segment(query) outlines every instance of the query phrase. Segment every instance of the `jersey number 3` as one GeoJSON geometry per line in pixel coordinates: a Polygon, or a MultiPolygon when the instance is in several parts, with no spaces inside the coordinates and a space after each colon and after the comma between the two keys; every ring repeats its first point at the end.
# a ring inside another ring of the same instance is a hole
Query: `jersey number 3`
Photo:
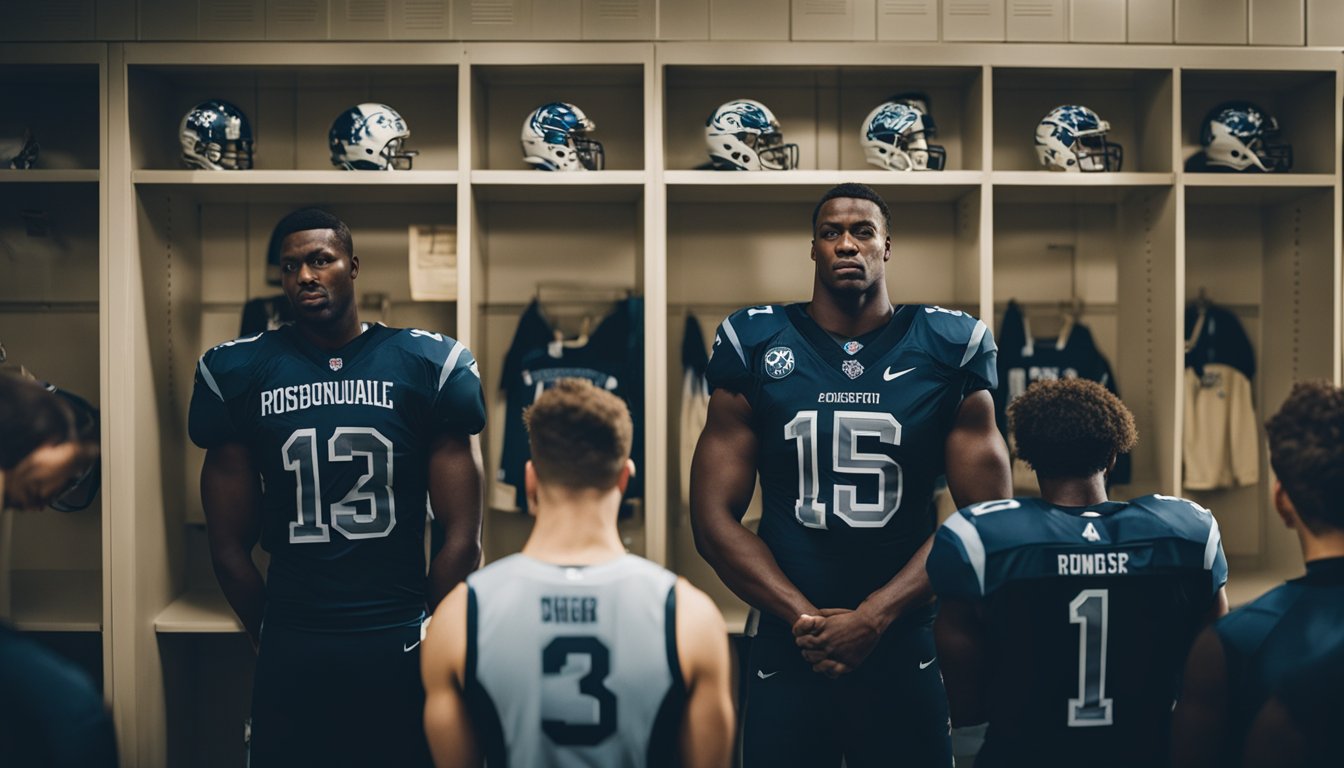
{"type": "MultiPolygon", "coordinates": [[[[858,449],[858,438],[862,436],[875,437],[883,445],[900,446],[902,425],[888,413],[856,411],[836,411],[833,420],[831,461],[833,471],[838,474],[875,476],[877,486],[875,501],[861,501],[857,485],[837,483],[833,486],[832,503],[836,516],[852,527],[883,527],[898,510],[902,499],[903,474],[900,465],[888,454],[863,452],[858,449]]],[[[818,448],[818,411],[800,411],[784,428],[785,440],[797,440],[799,496],[795,504],[795,516],[803,526],[827,529],[826,505],[821,499],[818,448]]]]}
{"type": "Polygon", "coordinates": [[[349,539],[378,538],[388,536],[396,524],[393,491],[393,444],[376,429],[363,427],[339,427],[327,442],[328,462],[350,462],[361,460],[365,462],[365,472],[351,490],[340,500],[329,505],[326,511],[331,525],[323,522],[316,429],[312,428],[299,429],[292,433],[281,449],[284,468],[296,475],[295,487],[297,519],[289,524],[289,541],[296,544],[330,542],[330,527],[334,527],[349,539]]]}
{"type": "Polygon", "coordinates": [[[556,638],[544,648],[542,656],[543,675],[554,680],[543,682],[542,710],[542,730],[556,744],[567,746],[591,746],[601,743],[617,731],[617,702],[615,694],[603,684],[610,673],[610,651],[598,638],[590,636],[564,636],[556,638]],[[578,676],[577,693],[572,688],[574,676],[578,676]],[[582,662],[586,656],[586,668],[582,662]]]}

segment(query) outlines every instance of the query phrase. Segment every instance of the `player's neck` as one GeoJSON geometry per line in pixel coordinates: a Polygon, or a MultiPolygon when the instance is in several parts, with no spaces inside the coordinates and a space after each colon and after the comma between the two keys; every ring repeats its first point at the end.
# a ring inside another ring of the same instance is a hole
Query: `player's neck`
{"type": "Polygon", "coordinates": [[[621,494],[614,490],[610,492],[543,493],[529,501],[536,516],[533,530],[522,550],[523,554],[541,561],[564,565],[590,565],[610,561],[626,554],[616,523],[621,494]]]}
{"type": "Polygon", "coordinates": [[[1299,529],[1303,555],[1306,562],[1331,558],[1344,557],[1344,531],[1336,530],[1325,531],[1320,534],[1315,534],[1307,531],[1304,525],[1299,529]]]}
{"type": "Polygon", "coordinates": [[[323,324],[297,322],[295,326],[300,335],[310,344],[321,349],[329,351],[340,349],[358,337],[363,331],[357,312],[352,310],[347,315],[323,324]]]}
{"type": "Polygon", "coordinates": [[[812,300],[807,307],[808,314],[823,330],[846,337],[857,337],[881,327],[891,320],[894,310],[885,289],[885,283],[875,283],[872,290],[861,293],[836,293],[818,284],[814,289],[812,300]]]}
{"type": "Polygon", "coordinates": [[[1103,473],[1098,473],[1088,478],[1049,478],[1037,476],[1042,498],[1049,503],[1056,506],[1079,507],[1089,506],[1102,503],[1108,500],[1103,473]]]}

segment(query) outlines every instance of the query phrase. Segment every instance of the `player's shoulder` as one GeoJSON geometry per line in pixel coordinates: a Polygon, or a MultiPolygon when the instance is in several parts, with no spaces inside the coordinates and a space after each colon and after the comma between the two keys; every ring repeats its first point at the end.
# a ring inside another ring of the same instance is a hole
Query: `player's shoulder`
{"type": "Polygon", "coordinates": [[[1134,513],[1148,515],[1155,519],[1170,536],[1202,543],[1208,540],[1211,531],[1217,524],[1212,512],[1195,501],[1179,497],[1160,494],[1152,494],[1131,499],[1128,503],[1134,513]]]}
{"type": "Polygon", "coordinates": [[[260,363],[271,359],[282,350],[284,329],[277,329],[235,339],[217,345],[203,353],[198,362],[198,378],[203,379],[211,388],[224,393],[235,391],[248,379],[264,370],[260,363]]]}
{"type": "Polygon", "coordinates": [[[518,578],[520,569],[525,567],[530,561],[520,553],[515,553],[490,563],[469,574],[465,580],[471,591],[488,590],[497,585],[506,585],[518,578]]]}
{"type": "Polygon", "coordinates": [[[461,354],[470,354],[463,343],[444,333],[414,328],[398,328],[386,327],[381,331],[387,335],[384,344],[402,350],[411,355],[423,358],[441,365],[447,356],[457,350],[461,354]]]}
{"type": "Polygon", "coordinates": [[[1303,594],[1298,585],[1290,582],[1271,590],[1250,603],[1238,608],[1217,621],[1214,628],[1224,645],[1243,654],[1253,653],[1270,634],[1303,594]]]}
{"type": "Polygon", "coordinates": [[[983,351],[994,351],[993,335],[983,321],[961,310],[949,309],[934,305],[912,305],[913,314],[911,330],[917,340],[936,360],[954,368],[961,368],[983,351]]]}
{"type": "Polygon", "coordinates": [[[987,551],[1015,548],[1037,542],[1048,528],[1044,522],[1046,513],[1051,509],[1050,505],[1037,497],[1017,497],[989,500],[961,508],[943,524],[964,541],[974,536],[980,547],[987,551]]]}
{"type": "Polygon", "coordinates": [[[791,325],[788,316],[788,305],[777,304],[744,307],[733,312],[721,323],[713,344],[717,348],[725,344],[731,344],[745,350],[755,349],[776,336],[791,325]]]}

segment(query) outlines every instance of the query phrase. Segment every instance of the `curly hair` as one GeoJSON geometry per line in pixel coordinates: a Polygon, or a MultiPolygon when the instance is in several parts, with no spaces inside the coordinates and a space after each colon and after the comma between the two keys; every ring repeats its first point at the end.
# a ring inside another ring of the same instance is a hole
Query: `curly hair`
{"type": "Polygon", "coordinates": [[[523,414],[531,442],[531,459],[539,480],[547,484],[577,489],[587,488],[603,490],[614,486],[631,451],[633,426],[627,405],[622,399],[582,379],[562,379],[541,394],[523,414]]]}
{"type": "Polygon", "coordinates": [[[1088,380],[1074,378],[1036,382],[1007,407],[1009,428],[1014,437],[1018,456],[1027,462],[1042,478],[1084,478],[1106,470],[1115,456],[1129,452],[1137,442],[1138,435],[1132,414],[1117,397],[1100,384],[1088,380]]]}
{"type": "Polygon", "coordinates": [[[1339,502],[1344,496],[1344,391],[1325,381],[1297,382],[1282,406],[1265,424],[1269,442],[1271,465],[1305,525],[1315,534],[1325,529],[1344,530],[1344,509],[1339,502]]]}

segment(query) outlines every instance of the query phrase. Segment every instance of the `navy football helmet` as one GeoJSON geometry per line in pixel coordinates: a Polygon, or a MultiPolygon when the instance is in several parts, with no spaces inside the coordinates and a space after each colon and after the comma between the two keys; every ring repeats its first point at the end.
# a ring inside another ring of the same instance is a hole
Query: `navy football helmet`
{"type": "Polygon", "coordinates": [[[946,163],[945,147],[928,144],[928,138],[936,134],[936,127],[930,115],[910,103],[892,100],[882,103],[872,110],[865,119],[861,132],[861,142],[864,148],[867,162],[880,168],[898,171],[923,170],[943,170],[946,163]]]}
{"type": "Polygon", "coordinates": [[[329,131],[329,144],[332,165],[348,170],[411,170],[414,157],[418,151],[404,149],[404,142],[410,135],[409,127],[396,110],[384,104],[376,103],[362,103],[345,110],[334,121],[329,131]]]}
{"type": "Polygon", "coordinates": [[[231,103],[218,99],[212,99],[196,105],[182,118],[179,131],[182,150],[182,160],[189,167],[211,170],[245,170],[253,167],[253,138],[250,124],[245,114],[231,103]]]}
{"type": "Polygon", "coordinates": [[[718,170],[789,170],[798,168],[798,144],[784,144],[781,126],[771,111],[762,103],[748,98],[726,102],[719,106],[706,121],[705,134],[706,145],[714,168],[718,170]]]}
{"type": "Polygon", "coordinates": [[[1201,128],[1201,140],[1208,165],[1239,171],[1284,172],[1291,169],[1293,162],[1292,145],[1267,143],[1280,131],[1277,120],[1258,106],[1249,102],[1237,101],[1219,104],[1207,114],[1201,128]]]}
{"type": "Polygon", "coordinates": [[[520,140],[524,161],[539,170],[569,172],[603,170],[605,163],[604,145],[588,136],[597,127],[579,107],[567,102],[551,102],[535,109],[523,121],[520,140]]]}
{"type": "Polygon", "coordinates": [[[1077,105],[1063,105],[1051,110],[1037,125],[1035,137],[1035,147],[1040,163],[1051,171],[1080,172],[1119,172],[1122,166],[1123,150],[1120,145],[1107,141],[1106,135],[1110,130],[1109,124],[1089,108],[1077,105]]]}

